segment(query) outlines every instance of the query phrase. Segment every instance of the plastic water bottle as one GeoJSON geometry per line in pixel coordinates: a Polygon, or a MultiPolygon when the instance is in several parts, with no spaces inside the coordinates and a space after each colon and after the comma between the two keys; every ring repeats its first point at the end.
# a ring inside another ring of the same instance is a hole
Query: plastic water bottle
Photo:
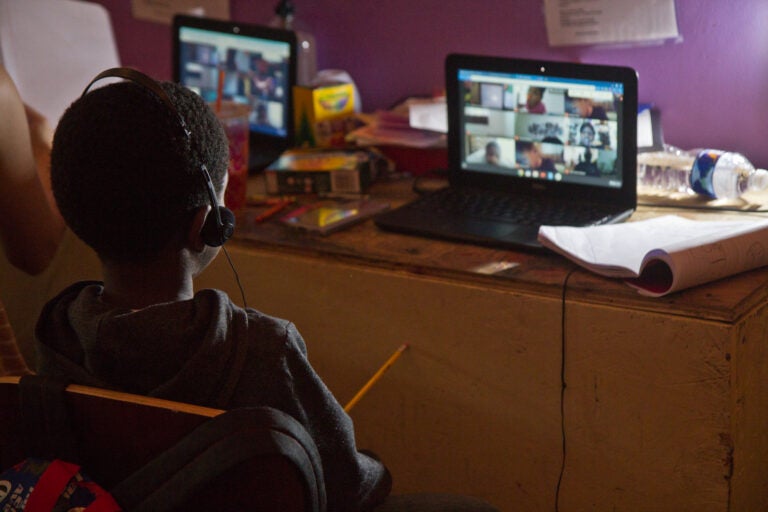
{"type": "Polygon", "coordinates": [[[275,27],[292,30],[296,33],[298,48],[297,79],[298,85],[304,86],[309,85],[316,75],[317,64],[315,38],[312,34],[304,31],[298,30],[295,24],[295,9],[293,3],[289,0],[280,0],[277,4],[274,11],[276,16],[270,24],[275,27]]]}
{"type": "Polygon", "coordinates": [[[663,151],[642,153],[638,154],[638,167],[637,171],[638,183],[638,192],[644,194],[675,194],[694,195],[690,182],[691,169],[694,161],[694,156],[689,153],[674,147],[666,145],[663,151]]]}
{"type": "Polygon", "coordinates": [[[694,150],[690,152],[680,150],[671,146],[665,146],[664,151],[638,154],[638,192],[645,194],[675,194],[692,195],[696,194],[717,199],[736,199],[749,190],[756,191],[768,188],[768,171],[756,168],[741,154],[712,149],[694,150]]]}
{"type": "Polygon", "coordinates": [[[768,171],[761,169],[757,169],[742,155],[738,153],[707,149],[697,152],[690,174],[690,185],[693,191],[699,194],[719,199],[734,199],[739,197],[748,190],[757,191],[768,188],[768,171]]]}

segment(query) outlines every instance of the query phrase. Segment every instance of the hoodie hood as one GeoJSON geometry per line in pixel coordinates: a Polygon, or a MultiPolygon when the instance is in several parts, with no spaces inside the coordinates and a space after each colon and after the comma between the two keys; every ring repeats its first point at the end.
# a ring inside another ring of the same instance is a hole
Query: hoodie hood
{"type": "Polygon", "coordinates": [[[36,362],[39,373],[68,378],[77,383],[122,390],[138,394],[213,404],[221,408],[226,404],[239,378],[246,351],[244,336],[236,336],[247,329],[247,313],[232,304],[224,293],[216,290],[202,290],[189,300],[158,304],[139,310],[112,307],[101,300],[104,288],[101,282],[81,282],[67,288],[44,307],[35,331],[36,362]],[[200,390],[209,390],[210,396],[200,396],[200,390]]]}
{"type": "Polygon", "coordinates": [[[384,499],[391,489],[391,477],[382,463],[356,450],[352,421],[310,365],[307,358],[305,342],[292,323],[234,305],[222,291],[202,289],[190,300],[158,304],[137,311],[113,307],[101,300],[104,289],[101,282],[81,282],[67,288],[44,307],[36,328],[37,367],[40,374],[62,377],[74,382],[224,409],[264,405],[280,409],[300,421],[315,441],[323,462],[329,510],[341,512],[370,510],[384,499]]]}

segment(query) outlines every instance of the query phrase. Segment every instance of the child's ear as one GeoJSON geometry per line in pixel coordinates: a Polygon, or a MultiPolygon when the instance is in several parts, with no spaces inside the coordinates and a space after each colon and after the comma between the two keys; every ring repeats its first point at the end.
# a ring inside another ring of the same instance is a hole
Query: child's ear
{"type": "Polygon", "coordinates": [[[208,215],[212,210],[211,205],[204,205],[206,206],[201,206],[196,210],[189,229],[188,236],[188,244],[191,249],[200,252],[204,249],[206,245],[203,240],[202,234],[202,230],[208,215]]]}

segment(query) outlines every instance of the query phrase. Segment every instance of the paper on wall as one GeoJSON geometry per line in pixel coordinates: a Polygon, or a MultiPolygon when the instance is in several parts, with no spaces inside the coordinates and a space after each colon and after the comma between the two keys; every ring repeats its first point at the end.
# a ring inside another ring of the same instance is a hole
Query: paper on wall
{"type": "Polygon", "coordinates": [[[555,46],[632,43],[664,40],[679,37],[674,0],[544,0],[544,6],[547,32],[550,45],[555,46]]]}
{"type": "Polygon", "coordinates": [[[132,13],[135,18],[150,21],[161,23],[170,24],[175,14],[185,14],[199,16],[204,16],[217,19],[228,20],[230,16],[230,4],[229,0],[132,0],[132,13]]]}
{"type": "Polygon", "coordinates": [[[45,116],[54,128],[70,103],[79,97],[89,80],[102,70],[117,66],[120,62],[109,15],[104,7],[96,3],[70,0],[0,0],[0,60],[14,81],[24,102],[45,116]]]}

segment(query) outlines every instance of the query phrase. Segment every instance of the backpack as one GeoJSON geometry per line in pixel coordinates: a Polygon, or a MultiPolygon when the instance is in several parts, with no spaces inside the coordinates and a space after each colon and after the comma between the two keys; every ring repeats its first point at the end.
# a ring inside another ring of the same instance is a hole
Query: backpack
{"type": "Polygon", "coordinates": [[[92,512],[120,512],[121,508],[107,491],[80,472],[80,466],[58,459],[48,460],[36,458],[29,458],[0,473],[0,512],[13,512],[27,510],[33,512],[73,511],[92,512]]]}
{"type": "Polygon", "coordinates": [[[29,375],[22,377],[0,377],[0,460],[7,469],[0,473],[0,500],[0,512],[27,510],[34,512],[110,512],[122,510],[134,512],[160,512],[226,510],[324,512],[327,508],[321,460],[313,440],[299,422],[283,412],[267,407],[247,407],[225,411],[182,411],[190,405],[82,386],[69,392],[66,382],[50,377],[29,375]]]}

